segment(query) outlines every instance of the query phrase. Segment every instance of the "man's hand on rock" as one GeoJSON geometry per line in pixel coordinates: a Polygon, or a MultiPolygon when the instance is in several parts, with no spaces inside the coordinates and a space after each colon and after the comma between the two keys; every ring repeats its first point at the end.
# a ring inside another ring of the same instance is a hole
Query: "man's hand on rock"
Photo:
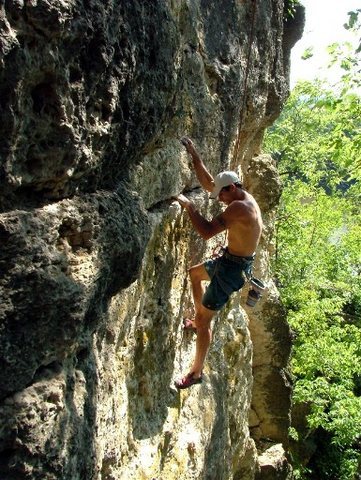
{"type": "Polygon", "coordinates": [[[185,136],[180,139],[181,142],[185,147],[188,153],[192,154],[191,155],[195,153],[195,149],[194,145],[192,141],[189,137],[185,136]]]}
{"type": "Polygon", "coordinates": [[[187,209],[192,205],[193,205],[191,201],[184,195],[182,194],[177,195],[179,196],[174,197],[180,204],[183,207],[187,209]]]}

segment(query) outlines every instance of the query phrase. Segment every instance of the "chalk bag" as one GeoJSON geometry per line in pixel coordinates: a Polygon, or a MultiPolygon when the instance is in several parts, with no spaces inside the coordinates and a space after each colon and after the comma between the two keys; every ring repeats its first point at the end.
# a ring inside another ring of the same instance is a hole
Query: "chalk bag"
{"type": "Polygon", "coordinates": [[[251,287],[248,293],[246,304],[247,305],[251,307],[254,307],[261,297],[265,289],[265,285],[262,281],[258,279],[253,277],[250,281],[250,285],[251,287]]]}

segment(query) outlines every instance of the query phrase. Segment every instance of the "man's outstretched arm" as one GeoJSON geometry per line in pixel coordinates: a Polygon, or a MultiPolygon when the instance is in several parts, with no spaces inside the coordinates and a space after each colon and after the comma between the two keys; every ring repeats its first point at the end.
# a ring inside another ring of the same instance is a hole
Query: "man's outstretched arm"
{"type": "Polygon", "coordinates": [[[202,160],[199,156],[196,150],[192,141],[187,137],[182,137],[181,141],[184,146],[189,154],[191,155],[196,175],[202,187],[206,190],[210,192],[214,189],[214,179],[205,166],[202,160]]]}

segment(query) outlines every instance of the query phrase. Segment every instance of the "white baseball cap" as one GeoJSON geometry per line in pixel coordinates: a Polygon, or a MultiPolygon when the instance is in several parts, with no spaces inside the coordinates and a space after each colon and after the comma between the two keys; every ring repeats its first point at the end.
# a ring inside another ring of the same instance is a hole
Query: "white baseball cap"
{"type": "Polygon", "coordinates": [[[224,172],[220,172],[215,178],[214,181],[215,185],[212,192],[211,191],[210,198],[215,200],[218,196],[222,188],[230,185],[236,183],[241,183],[241,182],[238,176],[235,172],[231,171],[222,171],[224,172]]]}

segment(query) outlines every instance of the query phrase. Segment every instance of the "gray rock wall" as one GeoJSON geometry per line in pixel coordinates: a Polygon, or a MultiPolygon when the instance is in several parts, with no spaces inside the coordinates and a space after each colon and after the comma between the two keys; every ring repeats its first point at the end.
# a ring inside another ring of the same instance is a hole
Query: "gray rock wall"
{"type": "Polygon", "coordinates": [[[122,2],[114,0],[6,0],[0,4],[0,282],[0,477],[6,479],[118,480],[123,479],[253,479],[260,470],[255,441],[260,447],[263,437],[286,446],[290,393],[286,372],[290,346],[289,335],[269,273],[274,214],[280,191],[277,173],[270,159],[259,154],[263,130],[275,119],[288,92],[289,51],[300,30],[283,23],[283,0],[260,2],[171,0],[122,2]],[[186,133],[193,138],[213,174],[230,166],[237,168],[264,211],[266,227],[255,270],[268,281],[271,294],[253,313],[244,310],[244,296],[236,296],[214,324],[214,340],[205,371],[207,382],[181,394],[172,387],[174,379],[187,369],[194,351],[194,336],[182,333],[181,320],[191,305],[187,267],[205,257],[212,250],[194,233],[185,214],[170,198],[182,191],[190,195],[207,216],[219,210],[200,189],[178,137],[186,133]],[[237,158],[233,156],[241,117],[243,121],[237,158]]]}

